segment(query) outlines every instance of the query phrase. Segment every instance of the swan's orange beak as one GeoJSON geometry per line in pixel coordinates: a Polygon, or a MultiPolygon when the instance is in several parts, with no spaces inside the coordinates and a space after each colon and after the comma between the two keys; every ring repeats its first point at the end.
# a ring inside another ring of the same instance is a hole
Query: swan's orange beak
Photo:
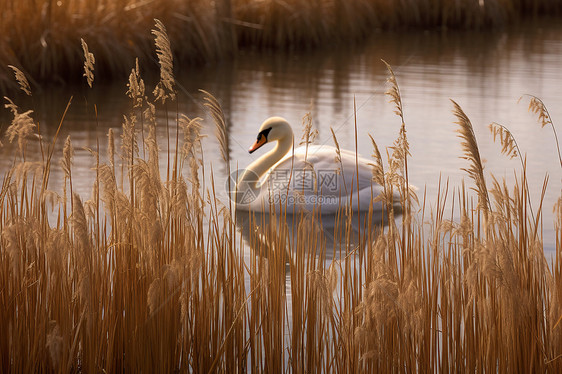
{"type": "Polygon", "coordinates": [[[258,138],[254,144],[249,148],[249,153],[251,154],[262,146],[267,142],[267,137],[261,133],[258,136],[258,138]]]}

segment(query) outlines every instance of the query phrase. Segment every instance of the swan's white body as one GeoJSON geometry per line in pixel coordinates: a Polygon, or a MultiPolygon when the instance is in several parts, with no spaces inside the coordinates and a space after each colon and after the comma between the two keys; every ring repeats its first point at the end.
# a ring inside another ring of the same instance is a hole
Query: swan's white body
{"type": "MultiPolygon", "coordinates": [[[[300,147],[293,150],[293,132],[287,121],[279,117],[272,117],[262,124],[256,143],[250,149],[251,153],[266,143],[277,141],[276,147],[249,165],[238,181],[236,191],[237,209],[267,212],[274,208],[276,211],[285,210],[290,213],[302,210],[311,211],[319,211],[323,214],[335,214],[339,209],[350,207],[354,211],[368,211],[372,204],[373,212],[382,211],[383,203],[377,198],[383,191],[383,187],[373,182],[371,161],[358,156],[352,151],[340,150],[340,159],[337,158],[337,149],[333,147],[312,145],[300,147]]],[[[399,202],[399,196],[394,198],[399,202]]]]}

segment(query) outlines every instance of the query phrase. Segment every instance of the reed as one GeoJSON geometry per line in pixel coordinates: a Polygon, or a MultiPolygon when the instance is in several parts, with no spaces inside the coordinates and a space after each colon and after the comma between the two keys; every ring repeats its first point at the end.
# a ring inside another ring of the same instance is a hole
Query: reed
{"type": "MultiPolygon", "coordinates": [[[[341,211],[329,233],[325,229],[328,218],[314,212],[295,216],[235,212],[217,197],[214,180],[205,186],[199,120],[176,115],[180,135],[176,152],[167,162],[177,164],[177,172],[161,177],[156,126],[155,103],[147,97],[137,62],[131,73],[128,85],[131,108],[122,129],[108,132],[108,155],[93,150],[95,180],[92,197],[86,201],[73,190],[75,171],[71,138],[66,139],[60,162],[65,180],[62,191],[51,191],[48,183],[54,146],[26,140],[37,132],[31,112],[24,112],[11,100],[6,101],[15,119],[5,143],[16,142],[13,167],[3,173],[0,195],[0,369],[4,372],[246,372],[393,372],[400,371],[449,372],[453,371],[556,372],[562,370],[562,256],[562,196],[555,208],[556,257],[550,262],[545,258],[541,239],[543,203],[531,215],[525,167],[511,186],[505,180],[485,179],[472,124],[458,104],[453,104],[470,179],[477,193],[464,185],[454,187],[441,180],[435,207],[413,199],[413,191],[403,193],[401,204],[411,216],[397,225],[391,200],[381,218],[371,213],[359,232],[354,226],[358,218],[341,211]],[[25,155],[39,147],[47,150],[39,162],[28,162],[25,155]],[[367,222],[387,222],[387,229],[373,229],[367,222]],[[117,131],[121,132],[121,158],[117,157],[117,131]]],[[[408,191],[406,126],[396,76],[389,70],[391,99],[398,108],[401,125],[395,147],[384,161],[373,137],[373,178],[387,189],[397,188],[408,191]]],[[[219,100],[205,93],[212,120],[216,123],[224,158],[227,162],[228,135],[219,100]]],[[[513,155],[514,138],[505,127],[493,127],[507,155],[513,155]]],[[[173,76],[166,75],[155,95],[173,102],[173,76]]],[[[312,140],[312,128],[305,122],[304,141],[312,140]]]]}
{"type": "Polygon", "coordinates": [[[471,30],[505,26],[536,15],[559,15],[562,8],[561,0],[490,0],[482,1],[464,0],[424,1],[348,0],[322,1],[286,0],[282,2],[269,0],[220,0],[213,2],[206,0],[164,0],[156,2],[139,0],[100,1],[2,0],[2,14],[0,18],[0,90],[4,91],[15,86],[6,65],[12,65],[34,78],[31,84],[57,83],[76,80],[82,67],[80,40],[84,40],[96,57],[96,68],[104,79],[123,77],[138,56],[143,67],[155,62],[150,31],[154,18],[161,20],[174,47],[171,52],[184,63],[204,63],[230,56],[247,47],[262,49],[288,49],[332,46],[335,42],[348,43],[360,40],[372,34],[374,30],[421,29],[467,29],[471,30]]]}

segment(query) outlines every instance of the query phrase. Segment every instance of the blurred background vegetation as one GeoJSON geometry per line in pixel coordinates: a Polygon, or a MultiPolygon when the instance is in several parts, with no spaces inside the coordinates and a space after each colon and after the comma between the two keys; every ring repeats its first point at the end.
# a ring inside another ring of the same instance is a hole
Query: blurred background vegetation
{"type": "Polygon", "coordinates": [[[0,0],[0,91],[15,84],[7,65],[14,65],[36,81],[31,83],[62,83],[80,76],[83,60],[80,38],[85,40],[96,57],[96,69],[101,77],[108,79],[128,73],[137,56],[145,67],[149,60],[156,64],[153,48],[153,39],[150,33],[154,18],[158,18],[166,25],[175,57],[183,65],[211,63],[233,56],[241,49],[276,50],[306,49],[360,41],[376,32],[462,29],[479,30],[504,27],[530,17],[545,15],[560,15],[562,8],[562,0],[407,0],[403,1],[381,0],[221,0],[214,1],[200,0],[113,0],[0,0]]]}

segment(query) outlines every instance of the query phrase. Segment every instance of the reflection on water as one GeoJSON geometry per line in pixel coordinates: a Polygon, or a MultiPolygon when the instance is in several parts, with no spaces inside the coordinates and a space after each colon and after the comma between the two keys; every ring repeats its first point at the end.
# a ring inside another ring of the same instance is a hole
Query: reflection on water
{"type": "MultiPolygon", "coordinates": [[[[236,224],[243,239],[250,247],[251,253],[245,253],[245,263],[251,267],[266,260],[271,273],[276,271],[272,269],[277,266],[277,273],[284,274],[287,321],[293,321],[293,294],[302,293],[302,279],[299,281],[293,278],[312,274],[319,268],[328,268],[337,269],[343,266],[352,274],[360,274],[361,263],[368,243],[372,243],[384,228],[382,222],[378,223],[375,215],[355,214],[350,216],[343,214],[322,215],[308,212],[291,214],[259,213],[242,210],[236,210],[235,214],[236,224]]],[[[285,336],[290,336],[287,323],[285,327],[285,336]]]]}
{"type": "Polygon", "coordinates": [[[330,215],[315,214],[310,212],[290,214],[261,213],[242,210],[236,210],[235,216],[236,224],[244,240],[257,255],[267,257],[277,250],[286,251],[287,260],[289,264],[292,257],[296,255],[293,251],[305,249],[307,252],[305,257],[315,258],[319,257],[328,264],[335,259],[339,259],[365,247],[367,242],[372,242],[384,227],[383,222],[372,214],[367,213],[347,215],[343,212],[330,215]]]}
{"type": "MultiPolygon", "coordinates": [[[[554,247],[552,206],[559,196],[562,176],[552,132],[549,128],[541,129],[533,115],[527,112],[527,103],[517,103],[519,96],[528,93],[542,97],[556,124],[562,123],[562,106],[558,105],[562,95],[562,26],[546,19],[532,25],[522,25],[516,30],[496,32],[456,33],[421,32],[413,34],[375,35],[367,44],[304,54],[280,54],[258,55],[248,51],[234,61],[226,61],[219,65],[195,69],[178,66],[179,111],[191,117],[206,115],[201,105],[200,87],[211,92],[220,100],[228,120],[231,170],[244,167],[261,154],[248,155],[247,148],[255,140],[256,130],[265,118],[275,115],[286,116],[298,135],[303,115],[310,112],[319,135],[317,143],[333,144],[330,128],[334,130],[341,148],[356,150],[367,158],[372,152],[368,134],[372,135],[382,150],[391,145],[398,134],[399,121],[384,94],[387,74],[381,59],[392,65],[400,85],[412,157],[409,161],[409,181],[423,191],[425,185],[428,200],[435,204],[439,177],[449,178],[451,186],[460,186],[465,160],[460,159],[461,151],[449,97],[459,103],[473,124],[487,172],[511,180],[520,163],[501,156],[499,145],[493,143],[486,125],[495,121],[507,126],[513,133],[527,159],[529,182],[534,205],[538,206],[540,193],[545,174],[551,175],[544,203],[544,239],[547,250],[554,247]],[[355,145],[355,121],[359,136],[355,145]],[[354,102],[358,110],[354,117],[354,102]]],[[[110,86],[94,83],[94,90],[72,87],[45,91],[28,98],[7,92],[24,110],[34,109],[42,136],[53,137],[69,97],[75,96],[60,133],[54,158],[61,154],[64,138],[70,133],[76,151],[73,171],[75,190],[87,197],[91,192],[94,159],[84,146],[95,148],[98,140],[100,153],[105,158],[107,129],[120,127],[122,116],[130,110],[124,79],[110,86]]],[[[207,177],[212,163],[215,181],[226,180],[226,169],[220,156],[212,122],[206,120],[204,132],[208,134],[203,143],[207,177]]],[[[13,160],[16,148],[3,139],[0,167],[3,173],[13,160]]],[[[166,139],[166,116],[164,108],[159,108],[159,138],[166,139]]],[[[9,120],[9,111],[1,111],[0,120],[4,131],[9,120]]],[[[61,183],[58,168],[53,168],[51,183],[61,183]]],[[[28,154],[28,159],[41,158],[38,150],[28,154]]],[[[175,113],[169,120],[174,134],[175,113]]],[[[166,153],[167,143],[164,139],[160,145],[166,153]]],[[[155,66],[146,66],[144,70],[157,71],[155,66]]],[[[225,200],[226,191],[216,191],[225,200]]],[[[147,88],[154,81],[148,77],[147,88]]]]}

